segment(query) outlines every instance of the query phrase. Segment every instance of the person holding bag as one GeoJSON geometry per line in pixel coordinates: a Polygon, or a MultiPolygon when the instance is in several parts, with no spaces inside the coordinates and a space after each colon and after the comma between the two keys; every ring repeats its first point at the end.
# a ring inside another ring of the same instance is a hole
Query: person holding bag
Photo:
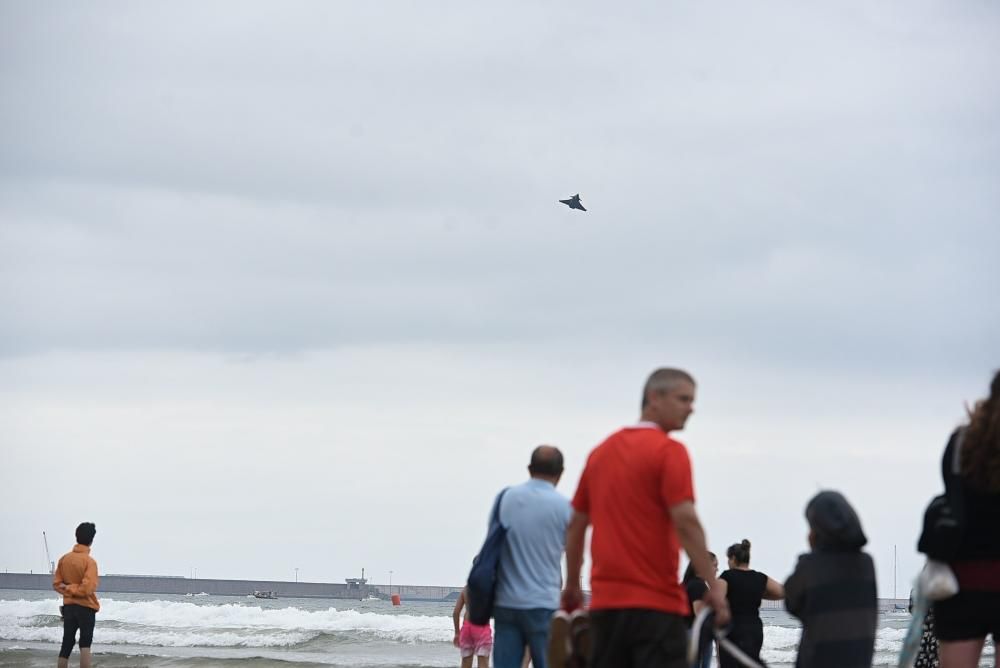
{"type": "MultiPolygon", "coordinates": [[[[992,379],[989,397],[978,402],[970,413],[969,424],[951,435],[942,460],[942,471],[947,493],[933,500],[926,513],[919,549],[931,558],[947,563],[958,581],[958,594],[933,602],[936,635],[939,641],[940,664],[942,668],[977,668],[987,635],[992,634],[995,643],[1000,640],[1000,371],[992,379]]],[[[994,665],[1000,667],[1000,657],[994,665]]]]}
{"type": "Polygon", "coordinates": [[[469,621],[476,624],[488,624],[490,616],[494,619],[493,658],[495,668],[521,668],[526,647],[536,668],[546,668],[546,655],[551,619],[559,606],[561,577],[561,559],[565,546],[566,532],[572,511],[569,500],[555,490],[564,470],[563,456],[557,447],[542,445],[533,450],[528,470],[530,477],[526,482],[505,489],[496,497],[490,516],[489,533],[470,573],[465,592],[469,621]]]}

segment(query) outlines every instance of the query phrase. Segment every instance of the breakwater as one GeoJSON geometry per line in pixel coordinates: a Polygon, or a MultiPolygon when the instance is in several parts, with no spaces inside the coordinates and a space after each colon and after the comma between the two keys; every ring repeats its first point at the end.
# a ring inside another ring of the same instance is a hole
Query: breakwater
{"type": "MultiPolygon", "coordinates": [[[[179,595],[204,593],[222,596],[250,596],[256,591],[272,591],[280,598],[322,598],[359,600],[372,596],[385,599],[390,597],[389,586],[354,583],[328,583],[214,579],[159,576],[101,575],[98,594],[119,593],[173,594],[179,595]]],[[[391,593],[400,595],[403,600],[439,601],[456,600],[460,587],[410,585],[393,585],[391,593]]],[[[16,573],[0,573],[0,589],[23,590],[51,590],[52,577],[48,574],[16,573]]]]}

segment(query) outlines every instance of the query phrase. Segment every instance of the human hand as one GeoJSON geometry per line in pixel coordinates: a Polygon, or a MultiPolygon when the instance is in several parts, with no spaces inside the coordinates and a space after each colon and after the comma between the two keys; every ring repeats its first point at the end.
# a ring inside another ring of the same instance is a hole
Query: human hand
{"type": "Polygon", "coordinates": [[[460,645],[460,632],[456,631],[454,635],[453,642],[453,644],[457,649],[460,645]]]}
{"type": "Polygon", "coordinates": [[[581,587],[577,584],[567,584],[564,589],[561,596],[561,608],[567,612],[571,612],[583,606],[583,596],[581,587]]]}

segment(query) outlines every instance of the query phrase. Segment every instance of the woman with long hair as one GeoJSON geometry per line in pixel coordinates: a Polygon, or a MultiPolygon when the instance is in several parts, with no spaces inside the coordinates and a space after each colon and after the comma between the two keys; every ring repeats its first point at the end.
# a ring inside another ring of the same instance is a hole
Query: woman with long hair
{"type": "MultiPolygon", "coordinates": [[[[732,619],[730,630],[727,637],[748,656],[761,663],[760,654],[763,642],[763,625],[759,615],[759,610],[762,599],[773,600],[780,600],[784,598],[784,586],[763,573],[750,569],[750,541],[745,539],[739,543],[731,545],[727,550],[729,568],[720,575],[719,584],[727,598],[731,609],[732,619]]],[[[720,668],[743,668],[743,664],[720,646],[720,668]]]]}
{"type": "MultiPolygon", "coordinates": [[[[964,509],[964,530],[957,554],[949,563],[959,582],[959,592],[953,597],[934,603],[935,633],[939,641],[940,665],[944,668],[974,668],[978,666],[986,636],[992,634],[995,644],[1000,640],[1000,370],[992,378],[989,397],[978,402],[970,412],[968,426],[958,429],[951,435],[943,457],[942,470],[946,476],[951,467],[955,448],[959,448],[960,475],[959,479],[964,509]]],[[[995,657],[994,665],[1000,668],[1000,652],[995,657]]]]}

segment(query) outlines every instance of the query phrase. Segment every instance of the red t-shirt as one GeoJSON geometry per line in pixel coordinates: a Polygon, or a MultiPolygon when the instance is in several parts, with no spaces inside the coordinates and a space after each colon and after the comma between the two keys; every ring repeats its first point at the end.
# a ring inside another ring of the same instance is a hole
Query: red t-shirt
{"type": "Polygon", "coordinates": [[[680,542],[668,508],[682,502],[694,500],[690,461],[685,447],[655,426],[641,424],[625,428],[612,435],[590,453],[572,503],[576,510],[589,515],[592,528],[591,609],[642,608],[684,615],[689,614],[689,603],[684,589],[678,581],[680,542]]]}

